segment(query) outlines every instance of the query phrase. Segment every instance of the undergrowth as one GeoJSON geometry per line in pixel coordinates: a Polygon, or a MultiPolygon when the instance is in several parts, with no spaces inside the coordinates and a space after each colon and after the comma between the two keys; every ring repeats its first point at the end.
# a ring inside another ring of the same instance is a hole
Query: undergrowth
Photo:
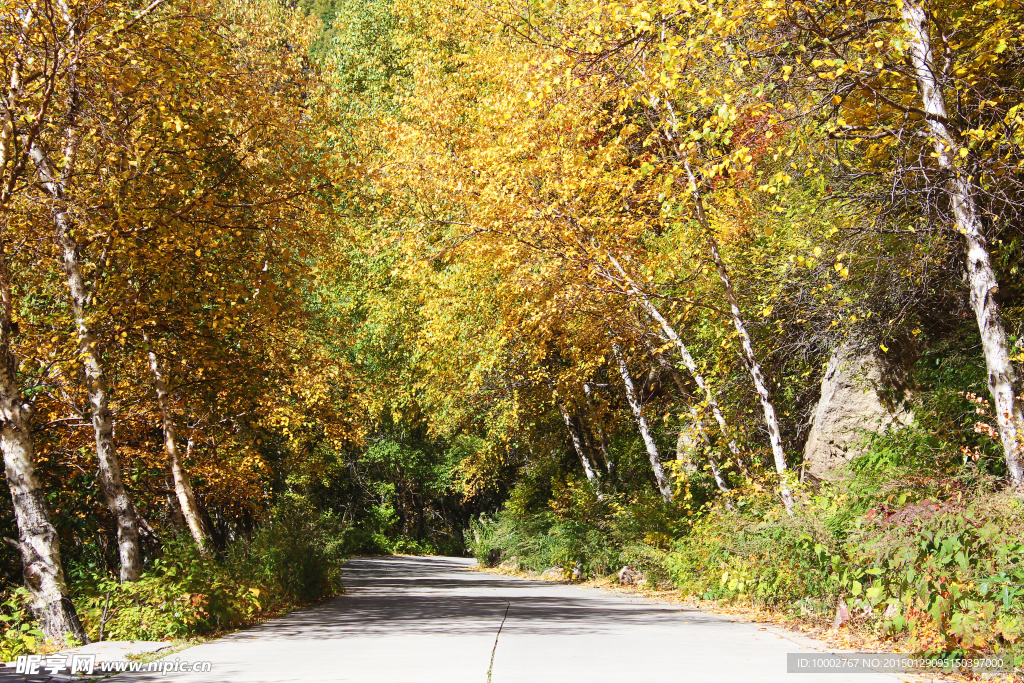
{"type": "MultiPolygon", "coordinates": [[[[266,523],[258,528],[251,539],[240,539],[212,557],[204,557],[190,539],[165,542],[161,555],[148,564],[144,575],[136,582],[121,584],[114,576],[93,574],[72,587],[74,601],[90,639],[119,640],[160,640],[207,635],[252,623],[274,614],[336,594],[341,590],[341,569],[344,559],[344,530],[335,515],[316,511],[300,498],[285,498],[279,503],[266,523]]],[[[29,623],[23,610],[18,616],[22,624],[29,623]]]]}
{"type": "Polygon", "coordinates": [[[20,586],[4,591],[0,608],[0,661],[8,662],[15,660],[19,655],[35,653],[43,641],[44,635],[36,626],[31,616],[30,607],[31,596],[26,588],[20,586]]]}
{"type": "Polygon", "coordinates": [[[880,438],[839,480],[800,490],[801,505],[791,517],[765,488],[749,485],[743,495],[696,508],[682,496],[675,505],[611,496],[598,502],[585,486],[563,486],[544,509],[530,514],[515,505],[516,494],[497,516],[472,522],[469,542],[476,558],[486,566],[507,562],[520,569],[539,571],[556,566],[578,577],[609,576],[625,564],[641,569],[653,585],[678,589],[686,597],[755,605],[806,623],[832,628],[837,612],[848,618],[844,623],[891,640],[905,650],[923,654],[958,656],[999,653],[1017,668],[1024,664],[1024,504],[1018,493],[1001,489],[996,478],[971,461],[955,468],[923,468],[920,460],[936,458],[936,445],[912,428],[880,438]]]}

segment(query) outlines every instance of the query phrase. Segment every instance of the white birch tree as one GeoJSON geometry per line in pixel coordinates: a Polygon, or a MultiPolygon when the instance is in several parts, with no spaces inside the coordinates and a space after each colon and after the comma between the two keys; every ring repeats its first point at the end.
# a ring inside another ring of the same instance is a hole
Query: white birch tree
{"type": "Polygon", "coordinates": [[[147,356],[161,417],[161,424],[164,436],[164,445],[178,506],[185,523],[202,554],[210,554],[195,497],[182,461],[181,454],[178,447],[176,430],[170,402],[167,373],[151,345],[147,356]]]}
{"type": "Polygon", "coordinates": [[[34,408],[22,393],[18,370],[20,361],[13,348],[18,326],[15,321],[15,285],[9,261],[12,238],[12,227],[8,212],[20,184],[24,181],[29,164],[28,148],[40,133],[53,90],[46,81],[32,93],[26,93],[23,73],[31,44],[31,32],[38,15],[34,8],[27,8],[21,16],[7,81],[7,91],[0,101],[0,282],[0,445],[19,534],[19,539],[5,539],[20,554],[25,584],[32,597],[31,608],[48,638],[58,644],[67,645],[72,639],[83,644],[89,640],[69,596],[61,559],[59,537],[52,523],[42,484],[37,472],[32,431],[34,408]],[[19,116],[18,107],[26,101],[34,102],[33,117],[19,116]]]}
{"type": "Polygon", "coordinates": [[[1024,423],[1020,402],[1016,395],[1016,374],[1008,352],[1007,335],[995,297],[999,287],[980,217],[974,188],[968,171],[956,163],[962,146],[958,144],[947,124],[948,116],[943,89],[939,79],[932,47],[929,14],[921,0],[900,0],[901,16],[910,34],[910,51],[925,121],[930,134],[938,167],[945,177],[945,190],[948,195],[956,228],[963,235],[966,247],[965,262],[970,304],[978,324],[987,371],[988,383],[1009,478],[1014,485],[1024,484],[1024,467],[1021,462],[1019,429],[1024,423]]]}
{"type": "Polygon", "coordinates": [[[623,384],[626,397],[646,449],[660,494],[665,502],[672,502],[673,496],[671,482],[662,465],[659,452],[648,425],[625,358],[618,344],[613,341],[611,347],[623,384]]]}

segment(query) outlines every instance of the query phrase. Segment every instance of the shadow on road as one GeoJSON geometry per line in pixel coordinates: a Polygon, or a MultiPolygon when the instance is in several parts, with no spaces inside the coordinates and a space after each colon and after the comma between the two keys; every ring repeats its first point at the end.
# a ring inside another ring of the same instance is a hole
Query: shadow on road
{"type": "MultiPolygon", "coordinates": [[[[294,683],[481,683],[493,672],[494,683],[533,683],[550,680],[587,681],[591,683],[642,683],[683,680],[693,683],[732,681],[790,683],[787,660],[800,646],[758,624],[731,622],[724,618],[629,594],[467,571],[472,562],[463,558],[356,557],[345,568],[346,595],[173,655],[185,662],[210,663],[210,674],[140,673],[120,675],[104,683],[294,683]],[[509,613],[499,640],[495,639],[507,608],[509,613]]],[[[896,683],[895,676],[859,673],[858,683],[896,683]]],[[[812,675],[814,681],[841,683],[851,680],[840,672],[812,675]]]]}
{"type": "MultiPolygon", "coordinates": [[[[344,576],[347,593],[311,609],[295,613],[228,637],[242,639],[271,635],[275,638],[342,638],[346,636],[379,633],[470,635],[494,629],[510,603],[505,630],[523,634],[572,633],[576,634],[599,633],[627,625],[654,626],[679,620],[680,607],[644,600],[631,601],[626,599],[594,601],[578,588],[545,581],[529,581],[466,571],[471,563],[445,558],[375,557],[353,559],[346,567],[344,576]]],[[[723,621],[693,611],[691,619],[713,625],[723,621]]]]}

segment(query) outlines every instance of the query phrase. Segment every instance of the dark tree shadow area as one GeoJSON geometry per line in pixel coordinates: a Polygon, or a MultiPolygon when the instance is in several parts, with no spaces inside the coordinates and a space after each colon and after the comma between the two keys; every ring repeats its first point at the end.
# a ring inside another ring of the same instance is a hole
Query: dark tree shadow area
{"type": "MultiPolygon", "coordinates": [[[[344,569],[345,593],[325,602],[225,636],[222,641],[281,640],[326,640],[368,636],[465,635],[495,634],[508,607],[508,615],[502,631],[503,635],[542,635],[554,632],[577,635],[601,634],[626,625],[634,627],[658,627],[684,620],[713,627],[730,623],[722,618],[662,602],[581,589],[552,582],[506,577],[468,570],[472,563],[462,558],[362,557],[351,560],[344,569]]],[[[63,678],[17,676],[0,671],[0,679],[38,682],[68,680],[63,678]]],[[[164,680],[149,673],[118,675],[118,680],[164,680]]]]}
{"type": "Polygon", "coordinates": [[[508,617],[503,631],[524,634],[545,634],[554,630],[579,634],[598,633],[622,624],[655,626],[684,619],[711,625],[728,622],[709,614],[687,610],[684,618],[679,606],[642,599],[635,601],[540,580],[528,580],[467,571],[469,562],[455,558],[374,557],[353,559],[345,569],[346,594],[313,607],[240,632],[227,638],[332,638],[379,633],[473,635],[485,630],[496,630],[508,606],[508,617]]]}

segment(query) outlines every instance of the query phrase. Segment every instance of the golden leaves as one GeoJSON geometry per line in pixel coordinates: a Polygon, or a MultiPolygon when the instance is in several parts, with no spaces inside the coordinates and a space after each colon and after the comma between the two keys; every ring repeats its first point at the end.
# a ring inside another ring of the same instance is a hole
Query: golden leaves
{"type": "MultiPolygon", "coordinates": [[[[314,413],[322,415],[332,438],[355,433],[350,415],[330,415],[327,386],[343,387],[347,378],[345,366],[324,360],[303,337],[307,323],[296,285],[310,260],[300,243],[321,243],[326,227],[308,197],[320,184],[321,170],[314,162],[320,142],[319,86],[303,55],[314,33],[307,20],[274,1],[168,2],[146,20],[124,23],[123,2],[93,2],[88,29],[79,37],[49,33],[46,21],[31,27],[32,59],[55,65],[53,72],[39,73],[18,104],[24,108],[18,126],[48,107],[36,142],[59,152],[72,140],[76,155],[57,164],[72,180],[60,199],[72,214],[91,293],[88,323],[99,333],[94,347],[109,363],[118,441],[142,508],[162,502],[161,443],[151,427],[158,422],[144,359],[151,349],[167,362],[177,386],[174,409],[196,439],[196,471],[211,502],[254,512],[266,498],[269,470],[251,433],[269,407],[265,400],[294,382],[305,391],[289,433],[308,439],[314,413]]],[[[38,252],[4,251],[17,262],[17,284],[29,320],[17,342],[26,375],[39,384],[40,423],[53,422],[40,440],[41,453],[66,468],[83,467],[90,445],[88,416],[67,416],[68,406],[84,405],[76,361],[80,354],[53,262],[43,257],[54,250],[39,233],[52,219],[50,200],[40,203],[35,182],[10,201],[4,236],[14,243],[39,240],[38,252]]]]}

